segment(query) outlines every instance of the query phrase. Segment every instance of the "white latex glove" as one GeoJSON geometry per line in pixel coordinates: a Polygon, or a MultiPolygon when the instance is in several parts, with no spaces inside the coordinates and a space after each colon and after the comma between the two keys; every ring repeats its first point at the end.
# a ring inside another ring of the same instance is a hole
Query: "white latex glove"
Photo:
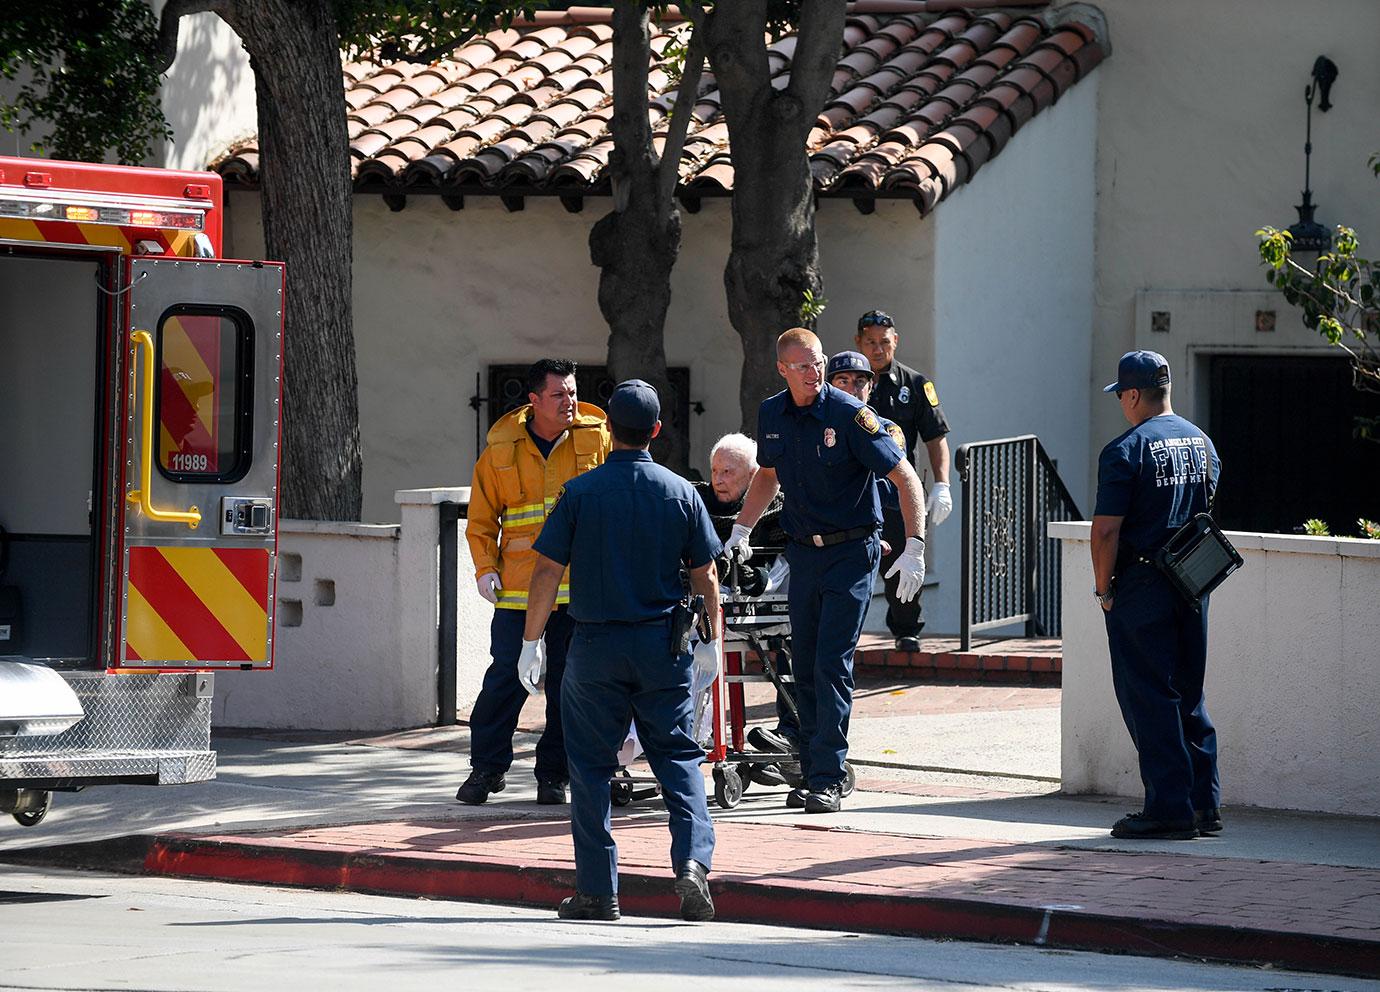
{"type": "Polygon", "coordinates": [[[920,538],[908,538],[904,550],[883,578],[888,579],[899,573],[900,579],[898,590],[898,597],[901,602],[910,602],[919,595],[925,574],[924,543],[920,538]]]}
{"type": "Polygon", "coordinates": [[[936,482],[931,488],[926,505],[927,516],[931,526],[936,526],[942,523],[950,514],[953,508],[953,503],[949,484],[945,482],[936,482]]]}
{"type": "Polygon", "coordinates": [[[477,586],[479,594],[490,603],[496,605],[498,600],[498,591],[502,588],[498,573],[489,573],[477,578],[477,586]]]}
{"type": "Polygon", "coordinates": [[[752,556],[752,550],[748,542],[751,529],[740,524],[734,524],[729,538],[724,547],[724,551],[741,563],[746,563],[752,556]]]}
{"type": "Polygon", "coordinates": [[[517,673],[522,686],[531,696],[541,693],[541,683],[544,672],[545,652],[543,639],[529,641],[524,639],[517,664],[517,673]]]}
{"type": "Polygon", "coordinates": [[[707,687],[719,675],[719,644],[717,640],[703,641],[695,646],[693,654],[694,673],[692,681],[694,685],[702,690],[707,687]]]}

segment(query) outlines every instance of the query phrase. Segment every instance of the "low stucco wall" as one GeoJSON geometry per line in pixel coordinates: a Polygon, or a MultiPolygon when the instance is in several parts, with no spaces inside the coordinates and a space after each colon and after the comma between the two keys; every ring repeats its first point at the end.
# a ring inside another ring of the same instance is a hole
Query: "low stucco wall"
{"type": "MultiPolygon", "coordinates": [[[[446,501],[468,505],[469,487],[398,491],[401,524],[366,524],[280,520],[275,620],[275,658],[272,670],[217,672],[212,725],[222,727],[339,731],[384,731],[433,724],[438,714],[439,506],[446,501]]],[[[458,532],[457,647],[457,713],[465,720],[477,696],[488,661],[489,626],[493,610],[477,593],[462,518],[458,532]]]]}
{"type": "Polygon", "coordinates": [[[405,650],[399,621],[401,528],[397,526],[282,520],[279,527],[274,667],[267,671],[230,671],[216,674],[213,726],[313,730],[385,730],[431,722],[435,713],[435,680],[429,669],[418,670],[415,652],[405,650]]]}
{"type": "MultiPolygon", "coordinates": [[[[1270,534],[1230,533],[1246,564],[1211,596],[1206,691],[1209,711],[1218,731],[1223,803],[1363,815],[1380,815],[1380,614],[1380,542],[1270,534]]],[[[1139,799],[1143,795],[1133,748],[1113,695],[1103,613],[1094,601],[1088,523],[1050,524],[1050,536],[1063,540],[1063,605],[1062,776],[1064,792],[1124,795],[1139,799]]]]}

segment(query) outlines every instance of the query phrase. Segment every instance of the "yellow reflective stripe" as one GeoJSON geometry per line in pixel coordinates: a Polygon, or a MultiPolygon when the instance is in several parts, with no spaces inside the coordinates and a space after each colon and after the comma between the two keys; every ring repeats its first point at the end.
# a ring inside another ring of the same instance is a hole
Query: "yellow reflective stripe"
{"type": "Polygon", "coordinates": [[[125,638],[128,645],[141,659],[185,660],[194,658],[192,653],[131,582],[126,585],[128,598],[125,638]]]}
{"type": "MultiPolygon", "coordinates": [[[[528,593],[524,591],[513,591],[499,589],[498,594],[498,601],[496,605],[498,608],[526,610],[528,602],[528,593]]],[[[556,603],[560,605],[569,604],[570,584],[561,584],[558,588],[556,603]]]]}

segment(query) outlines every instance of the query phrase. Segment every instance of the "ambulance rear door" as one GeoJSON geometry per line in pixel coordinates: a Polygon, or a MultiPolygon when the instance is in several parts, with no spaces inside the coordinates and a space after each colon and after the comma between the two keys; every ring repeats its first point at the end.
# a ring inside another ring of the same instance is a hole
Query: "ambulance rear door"
{"type": "Polygon", "coordinates": [[[124,429],[124,501],[119,655],[113,666],[125,670],[271,667],[273,655],[273,600],[279,483],[284,275],[281,263],[133,257],[127,261],[127,388],[124,429]]]}

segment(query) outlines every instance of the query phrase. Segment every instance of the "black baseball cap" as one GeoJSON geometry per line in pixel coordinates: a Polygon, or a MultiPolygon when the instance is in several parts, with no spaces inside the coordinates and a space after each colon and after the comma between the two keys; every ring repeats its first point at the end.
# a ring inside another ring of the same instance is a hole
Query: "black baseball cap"
{"type": "Polygon", "coordinates": [[[1117,381],[1104,387],[1104,393],[1120,392],[1131,389],[1143,389],[1167,386],[1171,380],[1168,362],[1162,355],[1152,351],[1141,350],[1126,353],[1119,361],[1117,381]]]}
{"type": "Polygon", "coordinates": [[[829,359],[825,375],[826,381],[831,380],[834,375],[841,372],[853,372],[864,373],[875,379],[875,374],[866,358],[860,353],[853,351],[842,351],[829,359]]]}
{"type": "Polygon", "coordinates": [[[610,396],[607,406],[607,412],[610,420],[617,425],[634,430],[650,430],[659,420],[660,406],[658,394],[653,386],[641,379],[629,379],[617,385],[610,396]]]}

